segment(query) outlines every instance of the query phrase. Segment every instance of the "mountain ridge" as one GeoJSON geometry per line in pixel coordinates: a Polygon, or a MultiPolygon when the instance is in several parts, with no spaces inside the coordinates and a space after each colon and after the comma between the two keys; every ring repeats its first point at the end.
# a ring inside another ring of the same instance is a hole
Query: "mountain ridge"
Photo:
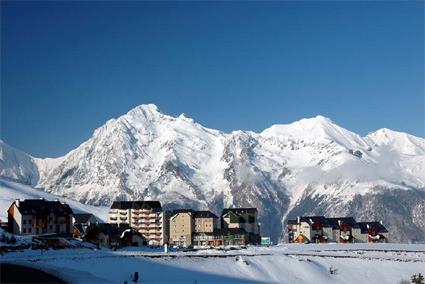
{"type": "MultiPolygon", "coordinates": [[[[309,213],[337,215],[338,210],[358,217],[368,211],[370,216],[381,217],[376,210],[370,210],[371,206],[384,210],[382,200],[386,198],[402,200],[416,198],[407,213],[394,208],[386,215],[398,220],[388,224],[394,228],[403,227],[401,216],[411,216],[409,227],[397,232],[394,239],[402,240],[409,238],[403,231],[410,232],[415,225],[421,233],[419,239],[425,239],[425,225],[420,222],[418,212],[425,207],[425,161],[425,139],[386,129],[380,129],[363,137],[337,125],[328,118],[321,116],[300,120],[290,124],[276,124],[258,133],[251,131],[233,131],[229,133],[207,128],[182,114],[176,117],[161,113],[157,106],[150,104],[136,107],[116,119],[111,119],[95,130],[89,139],[64,156],[54,159],[41,159],[29,157],[23,165],[17,166],[4,153],[0,157],[0,176],[7,177],[42,188],[48,192],[77,200],[83,203],[97,205],[109,205],[114,199],[158,199],[168,208],[187,206],[219,212],[223,207],[236,206],[255,206],[261,210],[260,218],[264,232],[276,240],[282,236],[284,221],[295,214],[305,214],[309,213]],[[20,169],[16,175],[10,169],[20,169]],[[367,200],[376,200],[371,205],[367,200]]],[[[1,152],[14,152],[4,142],[0,142],[1,152]]]]}

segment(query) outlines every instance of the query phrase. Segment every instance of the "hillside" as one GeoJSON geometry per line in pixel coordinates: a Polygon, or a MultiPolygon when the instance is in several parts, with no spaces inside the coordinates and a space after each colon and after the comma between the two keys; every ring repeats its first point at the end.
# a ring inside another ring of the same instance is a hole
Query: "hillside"
{"type": "MultiPolygon", "coordinates": [[[[50,193],[72,199],[86,204],[107,206],[117,199],[159,199],[166,208],[183,207],[192,207],[211,210],[219,214],[223,207],[238,206],[253,206],[258,208],[263,234],[272,236],[274,241],[283,236],[283,225],[286,219],[301,214],[325,214],[329,216],[353,215],[358,221],[383,220],[390,231],[392,241],[425,241],[425,139],[383,128],[364,137],[339,126],[329,119],[322,116],[305,119],[286,125],[274,125],[260,133],[241,131],[226,133],[204,127],[192,119],[182,115],[175,117],[161,113],[155,105],[140,105],[117,119],[111,119],[93,133],[91,138],[64,156],[56,159],[38,159],[19,153],[23,158],[10,159],[11,154],[1,156],[0,173],[4,177],[41,188],[50,193]]],[[[12,148],[1,141],[2,152],[10,153],[12,148]]]]}

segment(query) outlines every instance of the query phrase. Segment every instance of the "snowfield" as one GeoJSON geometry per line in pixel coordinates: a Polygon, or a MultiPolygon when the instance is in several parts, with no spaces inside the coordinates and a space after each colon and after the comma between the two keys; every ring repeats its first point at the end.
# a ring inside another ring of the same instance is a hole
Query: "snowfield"
{"type": "Polygon", "coordinates": [[[51,250],[47,252],[29,250],[18,253],[7,253],[1,257],[0,262],[21,264],[41,269],[54,274],[71,283],[123,283],[130,280],[130,275],[138,271],[141,283],[283,283],[397,283],[403,279],[410,279],[411,275],[418,273],[425,274],[425,245],[397,244],[359,244],[345,245],[335,244],[313,245],[300,245],[282,245],[270,247],[249,247],[243,250],[235,250],[223,251],[211,250],[188,252],[171,252],[167,254],[155,250],[132,248],[115,251],[104,249],[99,250],[81,249],[51,250]],[[330,274],[330,266],[336,273],[330,274]]]}

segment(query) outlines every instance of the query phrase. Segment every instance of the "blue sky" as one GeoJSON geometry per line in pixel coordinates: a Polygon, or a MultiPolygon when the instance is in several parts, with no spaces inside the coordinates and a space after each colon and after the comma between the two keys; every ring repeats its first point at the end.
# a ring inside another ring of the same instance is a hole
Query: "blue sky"
{"type": "Polygon", "coordinates": [[[385,127],[424,137],[424,3],[391,1],[329,2],[161,2],[19,2],[2,2],[1,39],[1,138],[11,145],[39,157],[63,155],[90,137],[94,130],[112,117],[117,117],[138,104],[154,103],[164,112],[174,115],[184,112],[205,126],[226,131],[239,129],[260,131],[274,124],[290,122],[319,114],[329,117],[339,125],[364,135],[371,131],[385,127]]]}

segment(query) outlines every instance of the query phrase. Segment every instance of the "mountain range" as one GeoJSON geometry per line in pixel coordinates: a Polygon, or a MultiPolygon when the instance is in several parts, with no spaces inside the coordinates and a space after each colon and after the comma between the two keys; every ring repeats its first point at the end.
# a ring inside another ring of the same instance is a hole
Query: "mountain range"
{"type": "Polygon", "coordinates": [[[240,206],[258,208],[262,234],[271,236],[274,241],[284,239],[285,233],[284,227],[285,221],[298,215],[322,214],[330,217],[341,216],[353,216],[359,221],[382,220],[390,232],[390,240],[401,242],[425,242],[425,139],[387,129],[380,129],[363,137],[339,126],[326,117],[318,116],[283,125],[274,125],[259,133],[248,131],[235,131],[227,133],[205,127],[183,114],[177,117],[164,114],[153,104],[139,106],[116,119],[112,119],[94,131],[92,137],[64,156],[57,158],[35,158],[0,141],[0,177],[41,189],[49,193],[91,205],[108,206],[115,200],[150,199],[160,200],[165,208],[188,207],[210,210],[218,214],[225,207],[240,206]]]}

